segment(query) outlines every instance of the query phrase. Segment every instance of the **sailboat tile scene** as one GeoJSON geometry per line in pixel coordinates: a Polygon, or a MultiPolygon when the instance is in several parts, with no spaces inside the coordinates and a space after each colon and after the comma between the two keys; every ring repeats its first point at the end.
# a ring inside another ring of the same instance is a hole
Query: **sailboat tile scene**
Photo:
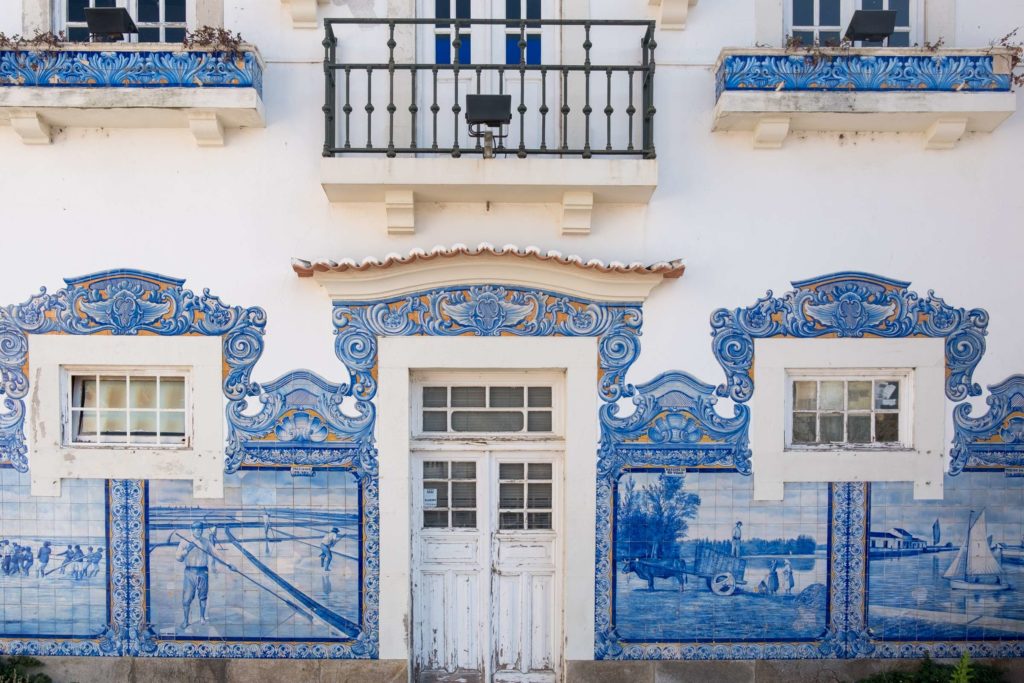
{"type": "Polygon", "coordinates": [[[914,501],[911,484],[872,484],[870,498],[867,606],[868,626],[878,640],[915,641],[1012,640],[1024,637],[1024,507],[1020,506],[1021,480],[1001,470],[969,471],[946,479],[944,501],[914,501]]]}

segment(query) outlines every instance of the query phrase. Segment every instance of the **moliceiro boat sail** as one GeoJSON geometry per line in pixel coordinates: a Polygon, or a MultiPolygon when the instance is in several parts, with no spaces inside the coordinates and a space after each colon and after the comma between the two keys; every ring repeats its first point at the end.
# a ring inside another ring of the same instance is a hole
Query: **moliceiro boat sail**
{"type": "Polygon", "coordinates": [[[984,510],[975,518],[972,510],[969,515],[967,536],[954,560],[943,576],[950,581],[951,588],[955,589],[981,591],[999,591],[1012,588],[1005,580],[1001,564],[990,549],[984,510]]]}

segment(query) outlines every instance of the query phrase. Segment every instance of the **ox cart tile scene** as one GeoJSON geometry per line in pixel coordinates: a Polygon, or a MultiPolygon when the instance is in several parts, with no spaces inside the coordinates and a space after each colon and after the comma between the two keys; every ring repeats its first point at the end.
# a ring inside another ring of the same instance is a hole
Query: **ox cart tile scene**
{"type": "Polygon", "coordinates": [[[618,480],[615,508],[614,542],[615,578],[613,620],[622,641],[645,642],[722,642],[815,639],[823,633],[826,623],[828,515],[828,486],[815,484],[788,486],[786,504],[754,501],[751,478],[732,472],[628,469],[618,480]]]}

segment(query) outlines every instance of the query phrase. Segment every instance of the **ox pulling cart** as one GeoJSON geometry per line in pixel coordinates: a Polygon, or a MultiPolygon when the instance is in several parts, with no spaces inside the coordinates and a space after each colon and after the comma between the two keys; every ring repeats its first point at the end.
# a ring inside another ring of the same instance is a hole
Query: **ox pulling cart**
{"type": "Polygon", "coordinates": [[[679,584],[679,590],[683,591],[686,581],[686,576],[696,576],[704,579],[710,591],[716,595],[727,596],[734,594],[739,586],[746,584],[744,577],[746,566],[746,561],[718,551],[707,545],[699,545],[692,568],[683,559],[634,559],[625,561],[621,570],[625,573],[633,573],[648,583],[648,590],[654,590],[654,578],[675,579],[679,584]]]}

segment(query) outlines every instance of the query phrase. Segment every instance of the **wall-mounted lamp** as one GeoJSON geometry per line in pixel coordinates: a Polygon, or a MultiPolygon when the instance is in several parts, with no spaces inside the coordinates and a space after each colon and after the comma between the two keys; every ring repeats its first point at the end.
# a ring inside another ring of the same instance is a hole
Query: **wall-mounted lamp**
{"type": "Polygon", "coordinates": [[[124,40],[124,34],[137,34],[138,30],[127,10],[123,7],[114,8],[85,8],[86,21],[92,42],[118,42],[124,40]]]}
{"type": "Polygon", "coordinates": [[[846,39],[852,42],[864,41],[879,42],[889,39],[895,31],[896,25],[896,11],[890,10],[858,10],[854,13],[845,35],[846,39]]]}
{"type": "Polygon", "coordinates": [[[484,158],[494,158],[494,137],[503,138],[508,136],[503,131],[503,126],[509,125],[512,119],[511,104],[511,95],[496,95],[468,94],[466,98],[466,112],[465,116],[469,129],[471,137],[484,139],[484,158]],[[497,128],[497,134],[492,130],[497,128]]]}

